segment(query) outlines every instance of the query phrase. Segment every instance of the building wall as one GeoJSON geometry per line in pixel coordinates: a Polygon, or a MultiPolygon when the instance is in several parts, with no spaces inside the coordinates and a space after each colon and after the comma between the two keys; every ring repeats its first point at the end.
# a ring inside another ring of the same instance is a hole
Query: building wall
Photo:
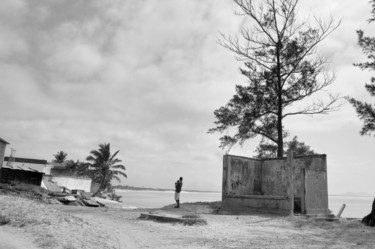
{"type": "Polygon", "coordinates": [[[286,160],[274,159],[268,160],[262,160],[262,180],[261,178],[262,186],[262,195],[286,196],[288,189],[287,181],[288,183],[287,176],[287,165],[286,160]]]}
{"type": "Polygon", "coordinates": [[[0,143],[0,166],[2,166],[4,161],[5,151],[6,146],[7,144],[2,142],[1,140],[0,143]]]}
{"type": "Polygon", "coordinates": [[[9,157],[5,157],[2,165],[1,174],[1,181],[9,183],[13,181],[19,181],[25,183],[36,185],[40,186],[44,174],[43,169],[45,165],[46,160],[33,159],[19,158],[15,158],[11,165],[7,165],[9,157]]]}
{"type": "Polygon", "coordinates": [[[285,164],[278,164],[276,160],[269,160],[265,162],[261,160],[243,157],[229,155],[225,155],[223,161],[223,182],[222,209],[237,212],[243,212],[260,211],[270,213],[287,213],[290,205],[286,196],[287,186],[284,181],[286,176],[284,172],[285,164]]]}
{"type": "Polygon", "coordinates": [[[305,196],[306,214],[315,214],[328,213],[328,191],[327,174],[327,170],[326,155],[316,156],[296,158],[297,163],[300,160],[305,167],[305,196]]]}
{"type": "Polygon", "coordinates": [[[43,173],[30,171],[18,170],[6,168],[2,168],[1,171],[1,182],[3,182],[10,183],[14,181],[18,181],[24,183],[40,186],[42,181],[43,175],[43,173]]]}
{"type": "Polygon", "coordinates": [[[242,157],[225,156],[224,158],[226,166],[227,175],[226,183],[227,183],[223,192],[227,195],[253,195],[260,191],[260,187],[258,179],[260,178],[261,171],[260,164],[261,161],[254,159],[242,157]]]}
{"type": "Polygon", "coordinates": [[[49,176],[50,180],[57,183],[58,186],[68,188],[66,189],[75,190],[82,190],[86,192],[90,193],[91,187],[91,179],[74,177],[66,176],[49,176]]]}
{"type": "Polygon", "coordinates": [[[327,180],[326,159],[326,155],[302,156],[298,156],[293,159],[293,186],[291,186],[291,180],[289,179],[290,165],[289,161],[285,158],[262,159],[262,160],[230,155],[225,155],[223,159],[223,183],[222,208],[232,211],[262,211],[270,213],[283,213],[287,214],[291,212],[292,202],[299,207],[302,213],[313,214],[325,214],[329,212],[328,207],[328,197],[327,180]],[[292,189],[294,194],[294,199],[290,198],[292,189]]]}

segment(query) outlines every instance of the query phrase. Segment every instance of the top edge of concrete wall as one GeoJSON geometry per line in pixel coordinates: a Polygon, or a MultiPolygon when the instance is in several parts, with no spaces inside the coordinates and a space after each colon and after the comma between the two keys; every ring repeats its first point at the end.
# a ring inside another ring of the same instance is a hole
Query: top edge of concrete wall
{"type": "MultiPolygon", "coordinates": [[[[267,158],[253,158],[244,156],[240,156],[228,154],[223,155],[226,156],[237,157],[239,158],[250,159],[258,161],[273,160],[287,159],[285,158],[287,157],[283,157],[267,158]]],[[[327,155],[325,154],[316,154],[312,155],[294,155],[294,158],[312,158],[323,157],[327,157],[327,155]]]]}

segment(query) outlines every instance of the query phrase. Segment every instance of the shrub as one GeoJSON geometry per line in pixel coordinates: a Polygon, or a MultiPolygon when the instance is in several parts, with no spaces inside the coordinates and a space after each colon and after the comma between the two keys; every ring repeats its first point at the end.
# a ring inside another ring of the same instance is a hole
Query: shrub
{"type": "Polygon", "coordinates": [[[11,220],[7,217],[3,215],[0,215],[0,225],[4,225],[9,223],[10,221],[11,220]]]}

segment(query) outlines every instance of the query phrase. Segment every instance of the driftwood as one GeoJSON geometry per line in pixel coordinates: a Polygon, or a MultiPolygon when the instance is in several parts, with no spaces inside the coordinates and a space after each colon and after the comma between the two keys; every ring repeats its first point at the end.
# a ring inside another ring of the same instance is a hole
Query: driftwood
{"type": "Polygon", "coordinates": [[[361,222],[368,226],[374,227],[375,225],[375,198],[372,204],[372,208],[371,213],[364,217],[361,222]]]}

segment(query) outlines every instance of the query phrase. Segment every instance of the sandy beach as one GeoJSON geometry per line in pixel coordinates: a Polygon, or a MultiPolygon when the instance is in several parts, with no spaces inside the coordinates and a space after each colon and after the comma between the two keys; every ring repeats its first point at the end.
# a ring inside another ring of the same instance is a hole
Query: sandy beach
{"type": "Polygon", "coordinates": [[[363,226],[358,220],[341,220],[340,222],[318,221],[301,217],[285,217],[265,215],[232,215],[212,214],[212,210],[207,205],[192,204],[183,205],[181,209],[175,209],[171,207],[155,210],[142,210],[126,211],[112,210],[104,211],[99,209],[75,208],[61,206],[60,210],[91,221],[99,226],[107,227],[118,240],[119,248],[229,248],[337,248],[373,248],[375,241],[375,229],[363,226]],[[147,220],[139,220],[140,212],[147,212],[179,215],[196,214],[207,221],[207,225],[189,226],[179,224],[163,223],[147,220]]]}
{"type": "MultiPolygon", "coordinates": [[[[23,200],[15,199],[23,205],[33,202],[34,208],[23,215],[26,221],[20,221],[19,215],[15,216],[2,205],[1,214],[10,216],[11,222],[0,227],[0,238],[3,243],[1,249],[46,248],[70,249],[87,248],[93,249],[98,248],[134,249],[141,248],[216,248],[278,248],[372,248],[375,243],[375,228],[366,227],[357,220],[321,221],[299,216],[289,217],[256,214],[248,215],[239,215],[218,213],[216,209],[218,204],[197,203],[183,204],[180,209],[175,209],[172,205],[158,209],[145,209],[127,210],[115,208],[94,208],[78,206],[54,205],[39,204],[29,200],[23,200]],[[141,213],[148,213],[178,217],[186,215],[198,216],[207,221],[207,225],[186,225],[179,223],[160,222],[139,219],[141,213]],[[25,243],[31,246],[24,247],[25,243]]],[[[0,196],[1,204],[12,202],[15,197],[0,196]]]]}

